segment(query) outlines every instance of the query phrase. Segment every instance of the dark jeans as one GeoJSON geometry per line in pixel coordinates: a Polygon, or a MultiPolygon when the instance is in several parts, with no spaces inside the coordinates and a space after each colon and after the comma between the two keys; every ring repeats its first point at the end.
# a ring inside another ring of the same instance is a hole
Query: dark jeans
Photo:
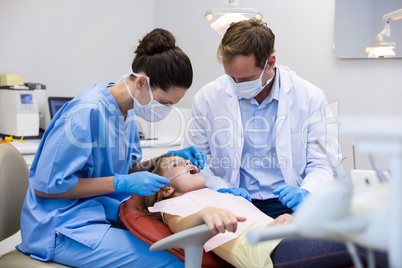
{"type": "MultiPolygon", "coordinates": [[[[351,267],[353,264],[350,254],[348,252],[344,243],[327,240],[307,239],[285,239],[280,242],[271,255],[272,260],[275,268],[288,268],[292,267],[303,268],[310,268],[323,267],[328,268],[332,267],[337,268],[351,267]]],[[[388,267],[387,253],[375,252],[376,267],[379,268],[388,267]]],[[[367,266],[367,256],[366,249],[358,247],[359,256],[365,266],[367,266]]]]}
{"type": "Polygon", "coordinates": [[[271,217],[275,219],[276,218],[282,214],[286,213],[291,214],[293,213],[292,209],[289,208],[284,205],[280,202],[278,198],[272,198],[274,199],[260,200],[254,199],[253,198],[252,203],[264,213],[271,217]]]}

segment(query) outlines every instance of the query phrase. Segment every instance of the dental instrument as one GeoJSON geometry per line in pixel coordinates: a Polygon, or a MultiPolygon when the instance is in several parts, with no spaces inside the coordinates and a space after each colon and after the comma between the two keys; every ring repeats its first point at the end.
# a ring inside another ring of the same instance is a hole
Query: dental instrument
{"type": "Polygon", "coordinates": [[[380,169],[378,165],[374,159],[373,155],[370,151],[369,156],[369,158],[372,166],[376,172],[378,177],[381,182],[382,183],[386,183],[387,181],[387,180],[384,174],[380,169]]]}
{"type": "Polygon", "coordinates": [[[169,178],[167,179],[170,180],[171,180],[181,175],[185,174],[189,172],[189,167],[188,169],[186,165],[184,172],[183,170],[181,173],[180,173],[169,178]]]}
{"type": "Polygon", "coordinates": [[[352,142],[352,149],[353,163],[353,169],[356,169],[356,157],[355,148],[355,144],[356,143],[352,142]]]}
{"type": "MultiPolygon", "coordinates": [[[[200,173],[203,169],[200,168],[202,167],[197,167],[197,173],[200,173]]],[[[204,165],[204,169],[205,169],[210,166],[206,164],[204,165]]]]}
{"type": "Polygon", "coordinates": [[[197,173],[200,173],[201,171],[206,169],[209,168],[210,165],[206,163],[210,161],[212,157],[211,155],[207,155],[206,158],[204,165],[204,167],[202,170],[200,166],[197,166],[197,173]]]}

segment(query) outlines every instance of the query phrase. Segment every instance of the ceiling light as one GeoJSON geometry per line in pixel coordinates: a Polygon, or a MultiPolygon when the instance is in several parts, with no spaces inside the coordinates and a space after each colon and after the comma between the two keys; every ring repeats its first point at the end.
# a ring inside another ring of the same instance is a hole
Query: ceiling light
{"type": "Polygon", "coordinates": [[[216,31],[220,34],[223,35],[232,23],[237,22],[242,20],[246,20],[254,17],[258,19],[262,19],[262,14],[257,11],[257,10],[253,8],[249,8],[237,7],[238,3],[238,0],[226,0],[227,6],[220,8],[212,8],[207,10],[205,14],[205,18],[209,21],[213,20],[214,17],[218,17],[211,23],[211,28],[216,31]]]}

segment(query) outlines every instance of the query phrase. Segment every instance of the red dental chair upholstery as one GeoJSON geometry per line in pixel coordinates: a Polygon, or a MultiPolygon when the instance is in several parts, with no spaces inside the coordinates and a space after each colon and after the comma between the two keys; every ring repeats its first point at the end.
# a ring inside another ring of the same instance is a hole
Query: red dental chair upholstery
{"type": "MultiPolygon", "coordinates": [[[[143,212],[140,211],[139,206],[139,197],[134,195],[130,199],[122,203],[120,207],[120,216],[127,229],[131,231],[136,236],[148,244],[151,245],[160,240],[173,234],[172,233],[166,224],[157,220],[144,216],[143,212]]],[[[204,251],[202,258],[202,267],[217,267],[221,268],[228,267],[232,267],[232,266],[213,253],[204,251]]],[[[183,249],[175,248],[171,249],[166,250],[183,261],[185,260],[184,251],[183,249]]]]}

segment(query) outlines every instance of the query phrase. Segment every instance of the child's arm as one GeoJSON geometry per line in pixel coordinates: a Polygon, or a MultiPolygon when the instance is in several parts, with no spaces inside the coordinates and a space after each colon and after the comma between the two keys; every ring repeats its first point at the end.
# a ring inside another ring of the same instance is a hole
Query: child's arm
{"type": "Polygon", "coordinates": [[[237,221],[241,222],[246,220],[246,218],[241,216],[237,216],[228,210],[212,207],[208,207],[203,209],[197,213],[184,217],[169,214],[165,213],[164,217],[171,231],[174,233],[205,223],[206,223],[212,233],[217,234],[218,232],[223,233],[226,231],[235,232],[237,228],[237,221]]]}

